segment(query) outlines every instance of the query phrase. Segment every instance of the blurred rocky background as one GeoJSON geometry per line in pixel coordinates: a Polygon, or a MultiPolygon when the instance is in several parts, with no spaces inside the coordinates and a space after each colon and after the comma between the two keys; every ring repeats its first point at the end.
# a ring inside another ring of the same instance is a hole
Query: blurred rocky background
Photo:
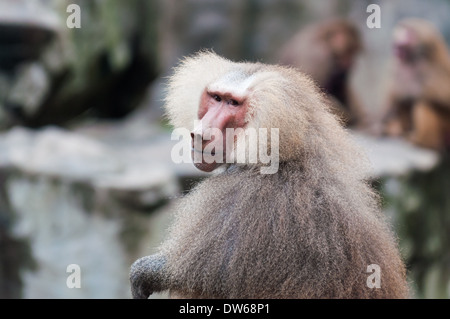
{"type": "MultiPolygon", "coordinates": [[[[231,59],[277,63],[278,49],[299,30],[316,21],[334,17],[346,17],[356,24],[363,37],[364,47],[352,79],[356,91],[369,113],[376,116],[381,106],[393,26],[403,17],[416,16],[432,20],[450,43],[450,0],[351,1],[303,0],[259,0],[239,1],[217,0],[0,0],[0,298],[129,298],[128,270],[135,258],[151,253],[162,239],[170,218],[169,210],[172,201],[187,191],[204,176],[189,164],[174,164],[170,156],[173,142],[162,111],[165,78],[180,58],[203,48],[211,49],[231,59]],[[367,29],[367,5],[378,2],[382,10],[381,29],[367,29]],[[70,263],[81,267],[81,288],[68,288],[66,283],[70,263]],[[81,10],[81,28],[67,28],[67,21],[73,13],[66,10],[70,4],[77,4],[81,10]]],[[[381,192],[384,209],[398,235],[402,253],[407,263],[410,281],[416,298],[450,298],[450,162],[445,155],[417,147],[398,139],[383,140],[355,132],[355,140],[366,148],[374,166],[373,185],[381,192]]]]}

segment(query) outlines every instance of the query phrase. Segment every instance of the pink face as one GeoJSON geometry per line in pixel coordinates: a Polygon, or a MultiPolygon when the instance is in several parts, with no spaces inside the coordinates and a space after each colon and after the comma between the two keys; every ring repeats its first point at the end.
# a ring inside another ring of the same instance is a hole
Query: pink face
{"type": "Polygon", "coordinates": [[[338,66],[339,67],[344,70],[349,70],[352,66],[355,60],[359,50],[358,47],[358,41],[353,34],[352,34],[346,29],[341,30],[337,29],[333,33],[329,40],[331,49],[336,59],[338,66]]]}
{"type": "Polygon", "coordinates": [[[192,141],[192,150],[191,155],[194,160],[195,153],[203,154],[203,158],[209,156],[213,156],[218,153],[222,154],[222,164],[215,161],[208,163],[203,160],[201,163],[193,163],[197,168],[203,171],[210,172],[217,168],[225,162],[226,156],[225,152],[227,143],[226,138],[226,128],[244,128],[246,124],[246,114],[248,110],[248,103],[245,97],[237,96],[227,92],[212,91],[205,89],[201,96],[198,114],[198,119],[202,121],[202,127],[194,129],[191,133],[192,141]],[[223,138],[218,138],[213,133],[210,139],[206,139],[205,135],[211,134],[212,129],[220,130],[223,138]],[[207,146],[213,152],[204,152],[207,146]]]}
{"type": "Polygon", "coordinates": [[[417,38],[414,32],[404,27],[397,27],[394,32],[393,41],[393,48],[395,56],[401,60],[407,61],[411,59],[414,54],[414,51],[418,44],[417,38]]]}

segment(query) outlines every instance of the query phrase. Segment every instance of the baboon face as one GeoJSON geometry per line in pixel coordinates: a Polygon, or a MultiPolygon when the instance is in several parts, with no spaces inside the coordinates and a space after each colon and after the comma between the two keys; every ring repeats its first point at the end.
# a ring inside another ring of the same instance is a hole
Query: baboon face
{"type": "Polygon", "coordinates": [[[235,144],[237,136],[233,134],[229,135],[230,129],[244,128],[247,122],[248,104],[248,93],[245,86],[249,84],[247,77],[240,74],[228,74],[205,88],[201,96],[198,111],[198,117],[199,123],[191,133],[191,139],[192,146],[191,155],[193,160],[196,154],[203,156],[201,163],[194,161],[194,165],[199,169],[203,171],[210,172],[226,162],[227,154],[232,148],[226,144],[235,144]],[[237,82],[237,85],[228,85],[237,82]],[[230,81],[232,77],[234,81],[230,81]]]}
{"type": "Polygon", "coordinates": [[[345,70],[349,70],[353,65],[356,57],[360,49],[360,43],[359,36],[356,30],[350,28],[344,27],[338,27],[328,31],[327,36],[328,42],[337,65],[340,69],[345,70]]]}
{"type": "Polygon", "coordinates": [[[403,26],[399,26],[394,30],[393,37],[393,47],[394,55],[401,61],[406,62],[410,62],[414,60],[420,56],[423,49],[423,46],[420,41],[418,35],[411,29],[403,26]]]}

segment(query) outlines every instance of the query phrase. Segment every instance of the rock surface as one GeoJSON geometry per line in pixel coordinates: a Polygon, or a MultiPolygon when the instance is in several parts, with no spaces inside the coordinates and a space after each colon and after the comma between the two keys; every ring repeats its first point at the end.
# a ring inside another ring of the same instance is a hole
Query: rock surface
{"type": "Polygon", "coordinates": [[[401,139],[391,138],[378,138],[354,132],[352,134],[356,142],[363,147],[372,165],[374,178],[380,178],[388,176],[395,177],[406,175],[413,171],[417,171],[424,172],[429,171],[436,167],[440,162],[440,158],[439,154],[431,150],[418,147],[401,139]]]}
{"type": "Polygon", "coordinates": [[[28,255],[22,256],[20,260],[12,260],[0,254],[0,290],[10,273],[1,271],[13,267],[22,269],[20,277],[12,284],[23,288],[0,292],[0,296],[34,298],[130,298],[128,276],[130,264],[138,257],[147,253],[150,245],[156,246],[164,228],[154,228],[169,218],[162,208],[172,198],[178,196],[180,191],[179,182],[172,168],[154,155],[162,153],[160,148],[150,140],[144,145],[141,141],[136,144],[115,140],[114,145],[80,134],[52,127],[36,131],[18,128],[0,135],[0,189],[8,200],[0,203],[0,216],[6,220],[8,226],[0,229],[0,247],[3,237],[14,242],[25,242],[28,248],[28,255]],[[69,289],[65,284],[70,273],[66,273],[66,266],[77,263],[81,269],[81,289],[69,289]],[[34,267],[26,268],[27,259],[33,260],[34,267]]]}

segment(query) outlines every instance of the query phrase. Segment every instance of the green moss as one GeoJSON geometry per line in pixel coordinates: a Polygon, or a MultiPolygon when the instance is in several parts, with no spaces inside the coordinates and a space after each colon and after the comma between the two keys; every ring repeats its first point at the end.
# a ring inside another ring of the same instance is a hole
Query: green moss
{"type": "Polygon", "coordinates": [[[429,172],[424,173],[416,172],[406,177],[397,179],[399,185],[398,194],[388,187],[388,181],[384,180],[380,189],[385,205],[385,210],[390,210],[394,212],[394,225],[400,241],[400,247],[407,264],[409,272],[409,278],[413,281],[417,291],[416,297],[429,298],[427,297],[450,298],[449,290],[450,278],[450,160],[446,157],[437,168],[429,172]]]}

